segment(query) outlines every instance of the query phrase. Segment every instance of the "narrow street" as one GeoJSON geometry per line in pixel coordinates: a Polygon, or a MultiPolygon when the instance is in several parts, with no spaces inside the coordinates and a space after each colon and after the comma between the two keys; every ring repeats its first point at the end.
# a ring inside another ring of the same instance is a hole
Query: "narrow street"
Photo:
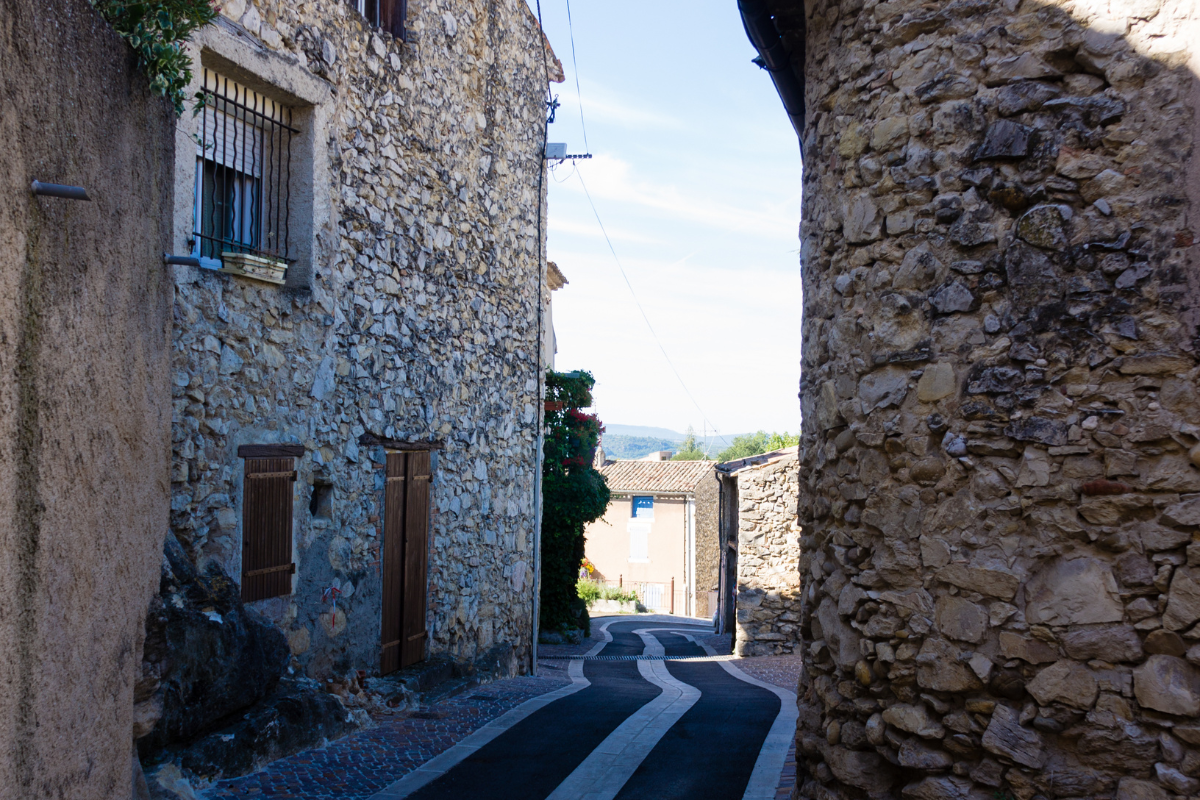
{"type": "Polygon", "coordinates": [[[706,627],[635,620],[604,623],[606,639],[583,658],[571,661],[569,686],[521,706],[472,735],[467,740],[377,795],[383,798],[535,800],[669,798],[773,798],[795,723],[794,694],[749,677],[725,661],[662,660],[712,658],[689,634],[708,632],[706,627]]]}
{"type": "Polygon", "coordinates": [[[368,798],[375,800],[456,800],[461,797],[482,800],[620,800],[688,798],[774,800],[796,725],[795,695],[789,690],[752,676],[738,666],[756,660],[718,656],[707,641],[710,625],[657,618],[612,617],[594,622],[592,644],[585,654],[547,659],[543,677],[499,682],[435,709],[272,764],[267,770],[218,786],[213,797],[368,798]],[[436,733],[423,729],[424,717],[459,716],[449,708],[506,704],[504,713],[463,726],[442,724],[436,733]],[[528,687],[518,690],[516,683],[538,681],[540,690],[528,687]],[[377,770],[362,770],[364,764],[378,765],[377,770]]]}

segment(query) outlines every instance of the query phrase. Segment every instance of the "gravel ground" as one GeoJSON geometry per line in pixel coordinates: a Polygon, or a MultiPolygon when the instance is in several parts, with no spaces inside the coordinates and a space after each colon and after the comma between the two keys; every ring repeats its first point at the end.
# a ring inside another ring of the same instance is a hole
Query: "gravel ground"
{"type": "Polygon", "coordinates": [[[798,687],[802,668],[802,656],[796,655],[764,656],[737,659],[733,662],[737,667],[748,675],[762,681],[796,692],[798,687]]]}
{"type": "Polygon", "coordinates": [[[365,800],[433,757],[448,749],[479,728],[529,699],[562,687],[567,680],[544,676],[514,678],[493,683],[422,709],[406,711],[401,717],[318,748],[276,761],[251,775],[221,782],[200,795],[207,798],[299,798],[306,800],[365,800]]]}

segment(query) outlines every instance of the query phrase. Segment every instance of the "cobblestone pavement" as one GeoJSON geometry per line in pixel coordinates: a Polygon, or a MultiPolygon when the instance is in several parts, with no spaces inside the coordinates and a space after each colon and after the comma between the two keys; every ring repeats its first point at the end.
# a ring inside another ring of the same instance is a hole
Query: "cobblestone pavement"
{"type": "Polygon", "coordinates": [[[282,798],[312,800],[365,800],[433,757],[443,752],[482,726],[529,699],[564,686],[570,680],[549,676],[515,678],[479,687],[469,692],[329,744],[325,747],[308,751],[272,763],[265,769],[244,777],[221,782],[203,795],[210,798],[282,798]]]}

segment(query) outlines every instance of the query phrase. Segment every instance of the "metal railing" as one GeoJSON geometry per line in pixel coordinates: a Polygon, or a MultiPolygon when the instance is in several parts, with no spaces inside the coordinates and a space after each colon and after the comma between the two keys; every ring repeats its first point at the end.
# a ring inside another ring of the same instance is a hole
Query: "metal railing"
{"type": "Polygon", "coordinates": [[[215,259],[228,252],[252,254],[287,261],[290,221],[291,141],[299,131],[291,125],[293,110],[206,68],[203,75],[203,105],[200,111],[200,133],[196,136],[197,146],[193,255],[215,259]]]}

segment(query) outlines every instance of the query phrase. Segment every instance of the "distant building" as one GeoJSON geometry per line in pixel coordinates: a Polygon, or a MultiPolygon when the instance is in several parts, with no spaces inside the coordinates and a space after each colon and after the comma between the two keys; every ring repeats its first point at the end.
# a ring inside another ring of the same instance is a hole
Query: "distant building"
{"type": "Polygon", "coordinates": [[[552,293],[566,286],[569,282],[553,261],[547,261],[546,266],[546,278],[543,288],[544,327],[543,336],[543,364],[550,370],[554,369],[557,350],[557,338],[554,325],[552,293]]]}
{"type": "Polygon", "coordinates": [[[720,482],[720,551],[721,555],[720,632],[736,632],[735,653],[744,656],[793,653],[800,640],[801,577],[799,572],[800,532],[797,513],[799,471],[798,450],[795,446],[718,465],[715,470],[720,482]]]}
{"type": "Polygon", "coordinates": [[[620,585],[637,593],[642,603],[651,611],[709,618],[715,609],[719,559],[717,528],[718,490],[714,461],[669,461],[651,457],[643,460],[607,462],[601,468],[614,495],[604,517],[586,526],[586,556],[597,569],[596,578],[610,585],[620,585]]]}

